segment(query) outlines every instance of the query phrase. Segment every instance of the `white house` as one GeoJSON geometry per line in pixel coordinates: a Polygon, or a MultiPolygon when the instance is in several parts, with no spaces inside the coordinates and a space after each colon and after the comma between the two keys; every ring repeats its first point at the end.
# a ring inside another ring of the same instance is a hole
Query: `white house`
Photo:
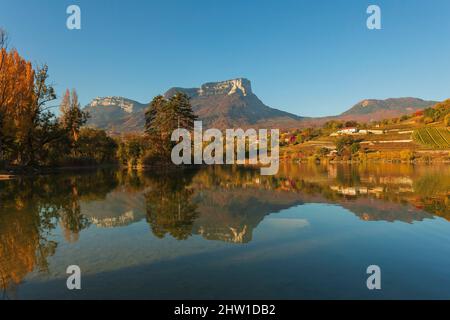
{"type": "Polygon", "coordinates": [[[358,131],[359,130],[355,127],[346,127],[348,128],[344,128],[338,131],[338,133],[344,134],[348,134],[357,133],[358,131]]]}
{"type": "Polygon", "coordinates": [[[358,133],[358,128],[354,127],[346,127],[348,128],[344,128],[332,134],[331,135],[331,136],[344,135],[349,135],[358,133]]]}

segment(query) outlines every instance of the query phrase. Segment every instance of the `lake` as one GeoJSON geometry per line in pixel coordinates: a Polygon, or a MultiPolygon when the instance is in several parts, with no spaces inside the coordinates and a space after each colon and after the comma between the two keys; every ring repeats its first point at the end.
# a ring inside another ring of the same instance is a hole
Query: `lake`
{"type": "Polygon", "coordinates": [[[0,181],[0,297],[6,299],[305,299],[450,299],[450,166],[383,164],[350,165],[282,164],[277,176],[260,176],[259,169],[223,166],[172,172],[133,171],[106,169],[77,171],[0,181]],[[66,268],[75,264],[81,268],[81,290],[68,290],[66,268]],[[370,264],[381,268],[381,290],[368,290],[366,283],[370,264]]]}

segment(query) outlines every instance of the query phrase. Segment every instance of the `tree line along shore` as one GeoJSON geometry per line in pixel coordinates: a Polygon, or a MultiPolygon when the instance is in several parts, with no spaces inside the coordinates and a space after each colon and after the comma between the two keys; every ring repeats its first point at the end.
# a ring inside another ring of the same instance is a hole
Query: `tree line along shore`
{"type": "MultiPolygon", "coordinates": [[[[171,133],[178,128],[192,129],[197,117],[193,111],[189,97],[183,93],[176,93],[170,98],[156,96],[149,105],[145,114],[145,131],[140,133],[111,136],[105,131],[86,126],[89,114],[81,108],[76,90],[66,90],[62,96],[58,117],[48,105],[57,98],[55,90],[49,81],[49,69],[47,65],[34,65],[25,59],[14,49],[9,50],[6,33],[0,29],[0,179],[7,179],[12,173],[37,172],[45,168],[89,167],[107,165],[115,165],[136,168],[171,165],[171,150],[177,142],[171,141],[171,133]]],[[[331,120],[321,126],[281,131],[280,161],[353,162],[379,161],[384,162],[450,162],[450,99],[429,108],[396,118],[364,123],[349,121],[331,120]]]]}

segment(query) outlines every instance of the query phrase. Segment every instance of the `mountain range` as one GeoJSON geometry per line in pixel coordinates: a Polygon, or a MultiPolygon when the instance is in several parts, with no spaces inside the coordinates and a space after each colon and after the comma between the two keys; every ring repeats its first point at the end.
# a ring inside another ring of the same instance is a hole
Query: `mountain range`
{"type": "MultiPolygon", "coordinates": [[[[436,101],[427,101],[416,98],[394,98],[383,100],[367,99],[358,103],[340,115],[319,118],[303,117],[267,106],[253,93],[250,80],[243,78],[222,81],[205,83],[198,88],[185,88],[175,87],[170,89],[164,94],[164,98],[169,98],[177,92],[186,93],[191,99],[191,103],[194,111],[203,122],[204,127],[224,129],[229,128],[278,128],[282,129],[299,128],[314,125],[319,125],[331,119],[366,121],[380,120],[412,113],[434,105],[436,101]]],[[[122,97],[99,97],[92,100],[84,109],[90,114],[88,126],[106,130],[110,133],[115,134],[130,132],[142,132],[145,121],[145,111],[149,103],[142,103],[122,97]]]]}

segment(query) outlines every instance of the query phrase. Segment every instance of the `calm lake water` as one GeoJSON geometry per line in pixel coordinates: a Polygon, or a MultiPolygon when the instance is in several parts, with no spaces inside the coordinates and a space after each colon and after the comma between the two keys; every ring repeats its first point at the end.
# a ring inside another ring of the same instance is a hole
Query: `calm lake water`
{"type": "Polygon", "coordinates": [[[258,170],[239,167],[212,167],[169,174],[164,173],[105,170],[65,173],[4,181],[0,181],[0,299],[80,299],[84,298],[201,299],[379,299],[383,298],[450,299],[450,166],[366,165],[283,165],[276,177],[261,177],[258,170]],[[66,267],[77,264],[82,270],[82,290],[68,291],[66,285],[66,267]],[[366,270],[369,265],[380,265],[382,290],[369,291],[366,285],[367,275],[366,270]]]}

